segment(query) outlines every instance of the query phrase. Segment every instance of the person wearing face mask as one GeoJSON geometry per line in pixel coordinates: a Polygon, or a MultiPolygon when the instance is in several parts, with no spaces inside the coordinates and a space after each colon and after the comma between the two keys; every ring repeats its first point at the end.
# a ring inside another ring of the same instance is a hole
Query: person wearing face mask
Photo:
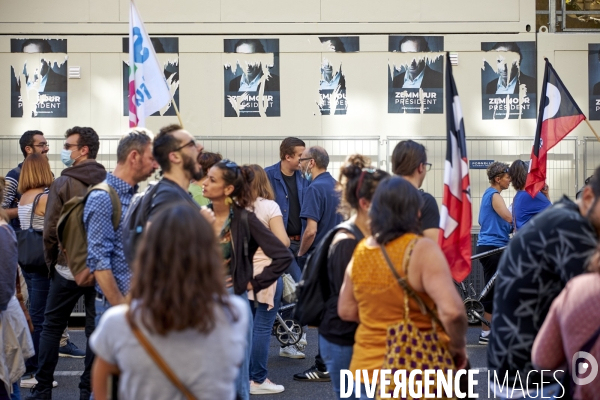
{"type": "Polygon", "coordinates": [[[329,163],[329,156],[324,148],[316,146],[304,150],[300,161],[301,169],[305,179],[311,183],[305,192],[300,217],[303,224],[303,229],[300,247],[297,256],[304,260],[299,265],[303,269],[305,260],[308,255],[320,241],[328,231],[332,229],[338,224],[342,222],[342,217],[337,211],[339,207],[340,199],[339,192],[336,191],[337,182],[326,169],[329,163]]]}
{"type": "Polygon", "coordinates": [[[57,234],[57,226],[63,205],[73,197],[85,195],[89,186],[102,182],[106,176],[106,168],[95,160],[99,149],[99,137],[93,128],[76,126],[66,131],[64,147],[61,156],[65,165],[70,166],[62,171],[61,176],[52,183],[48,195],[43,229],[44,253],[50,279],[45,306],[43,327],[39,340],[39,349],[37,371],[31,371],[36,375],[29,379],[31,386],[35,386],[28,398],[41,400],[51,394],[53,382],[52,378],[58,361],[58,356],[78,358],[85,358],[84,371],[80,379],[80,390],[81,398],[87,398],[91,392],[90,378],[93,354],[89,348],[85,351],[78,349],[71,343],[64,343],[62,338],[69,316],[78,300],[83,296],[85,301],[86,320],[85,327],[86,336],[89,337],[94,328],[94,299],[95,291],[93,287],[81,287],[77,285],[68,267],[65,256],[59,249],[57,234]]]}

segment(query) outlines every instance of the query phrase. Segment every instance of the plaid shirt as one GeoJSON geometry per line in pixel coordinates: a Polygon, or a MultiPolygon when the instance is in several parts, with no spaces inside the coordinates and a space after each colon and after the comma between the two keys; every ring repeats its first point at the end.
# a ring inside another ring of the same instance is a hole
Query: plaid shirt
{"type": "MultiPolygon", "coordinates": [[[[86,201],[83,218],[88,240],[88,250],[87,265],[92,273],[98,270],[111,270],[121,293],[125,295],[129,292],[132,274],[125,258],[122,239],[123,220],[133,196],[137,190],[137,184],[134,188],[111,173],[108,173],[105,181],[116,191],[121,203],[121,219],[118,229],[114,231],[112,223],[112,204],[108,193],[100,190],[92,192],[86,201]]],[[[95,288],[98,293],[104,294],[96,281],[95,288]]]]}

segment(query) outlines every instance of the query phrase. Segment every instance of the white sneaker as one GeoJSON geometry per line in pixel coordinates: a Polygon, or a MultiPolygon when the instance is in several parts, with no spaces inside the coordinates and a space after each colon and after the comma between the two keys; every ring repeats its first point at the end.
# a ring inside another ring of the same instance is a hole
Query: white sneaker
{"type": "Polygon", "coordinates": [[[297,344],[297,345],[306,347],[307,345],[306,333],[303,333],[301,338],[297,344]]]}
{"type": "Polygon", "coordinates": [[[252,381],[250,385],[250,394],[271,394],[280,393],[284,391],[284,386],[275,384],[268,379],[266,379],[262,384],[258,384],[252,381]]]}
{"type": "Polygon", "coordinates": [[[280,348],[279,356],[281,357],[285,357],[295,359],[303,359],[305,358],[305,354],[300,351],[293,345],[289,346],[288,346],[280,348]]]}
{"type": "MultiPolygon", "coordinates": [[[[38,383],[38,382],[35,377],[30,377],[32,378],[25,379],[21,379],[20,383],[20,387],[23,388],[31,388],[35,387],[38,383]]],[[[52,384],[53,388],[58,387],[58,383],[54,380],[52,384]]]]}

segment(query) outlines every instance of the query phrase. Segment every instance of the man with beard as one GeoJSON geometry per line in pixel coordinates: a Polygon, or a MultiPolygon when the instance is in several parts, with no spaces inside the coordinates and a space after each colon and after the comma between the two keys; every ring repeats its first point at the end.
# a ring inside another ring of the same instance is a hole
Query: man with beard
{"type": "MultiPolygon", "coordinates": [[[[6,186],[5,193],[1,207],[6,210],[8,216],[11,220],[10,224],[13,229],[17,232],[21,230],[20,223],[18,216],[18,204],[22,195],[17,190],[22,164],[22,161],[17,167],[9,171],[6,177],[6,186]]],[[[44,136],[44,133],[38,130],[29,130],[24,132],[19,141],[20,148],[24,158],[31,154],[39,153],[47,155],[49,148],[48,143],[44,136]]]]}
{"type": "Polygon", "coordinates": [[[195,143],[193,136],[178,125],[174,124],[161,128],[154,141],[153,152],[154,157],[160,166],[164,178],[158,183],[153,196],[148,216],[148,222],[164,207],[169,207],[178,202],[184,202],[199,211],[199,206],[193,199],[188,190],[191,180],[200,180],[203,176],[202,168],[197,161],[198,155],[203,149],[203,145],[195,143]]]}

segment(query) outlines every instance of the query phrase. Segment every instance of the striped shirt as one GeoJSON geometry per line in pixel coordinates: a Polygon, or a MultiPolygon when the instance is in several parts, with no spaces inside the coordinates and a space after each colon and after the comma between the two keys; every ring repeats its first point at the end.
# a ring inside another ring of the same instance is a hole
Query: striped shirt
{"type": "MultiPolygon", "coordinates": [[[[19,163],[17,167],[8,172],[5,178],[6,182],[4,197],[1,205],[3,209],[10,209],[17,208],[19,202],[21,197],[17,190],[20,176],[21,168],[23,163],[19,163]]],[[[9,222],[15,231],[21,231],[20,221],[18,217],[9,222]]]]}

